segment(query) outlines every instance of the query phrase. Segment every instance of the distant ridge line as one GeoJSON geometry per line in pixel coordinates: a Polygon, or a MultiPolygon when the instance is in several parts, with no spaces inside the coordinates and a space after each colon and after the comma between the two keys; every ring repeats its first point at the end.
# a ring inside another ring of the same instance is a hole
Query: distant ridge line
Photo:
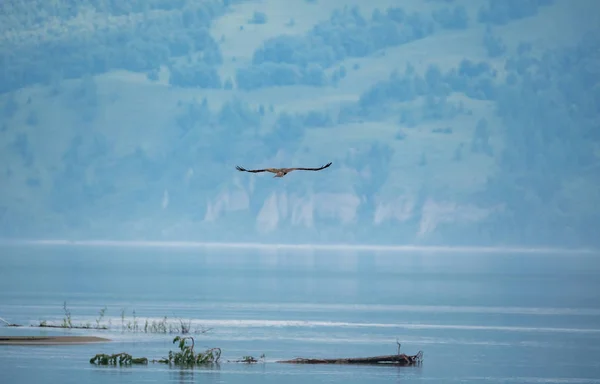
{"type": "Polygon", "coordinates": [[[351,250],[397,252],[436,252],[501,253],[578,253],[589,254],[600,253],[598,250],[586,249],[553,248],[541,247],[493,247],[469,246],[386,245],[348,244],[286,244],[252,243],[197,242],[187,241],[138,241],[104,240],[78,240],[56,239],[34,239],[26,240],[0,240],[0,246],[80,246],[101,247],[176,248],[229,248],[262,249],[317,250],[351,250]]]}

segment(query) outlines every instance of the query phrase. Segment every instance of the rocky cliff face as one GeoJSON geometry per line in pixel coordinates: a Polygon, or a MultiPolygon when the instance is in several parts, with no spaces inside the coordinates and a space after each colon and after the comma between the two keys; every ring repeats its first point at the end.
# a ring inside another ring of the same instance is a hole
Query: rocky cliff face
{"type": "Polygon", "coordinates": [[[490,207],[482,208],[472,204],[460,204],[450,201],[436,201],[432,199],[427,199],[420,212],[420,221],[417,236],[423,237],[435,231],[440,224],[473,224],[484,220],[499,210],[499,207],[490,207]]]}
{"type": "MultiPolygon", "coordinates": [[[[372,218],[369,222],[361,223],[359,219],[359,207],[364,202],[355,194],[326,192],[302,194],[279,190],[270,192],[260,204],[260,209],[254,217],[254,227],[257,233],[265,234],[291,227],[310,229],[326,226],[328,222],[339,226],[365,225],[376,226],[385,224],[404,223],[411,220],[417,223],[414,234],[415,238],[425,238],[436,231],[441,224],[474,224],[486,220],[502,207],[479,207],[473,204],[463,204],[451,201],[445,201],[428,198],[419,206],[415,195],[408,194],[385,200],[378,201],[372,218]]],[[[250,199],[261,198],[254,195],[250,189],[239,186],[222,192],[208,201],[204,222],[218,222],[233,213],[250,212],[250,199]]]]}
{"type": "Polygon", "coordinates": [[[356,222],[357,211],[360,201],[358,197],[349,193],[318,193],[302,196],[286,193],[287,192],[278,193],[272,192],[265,201],[256,219],[256,227],[258,231],[263,233],[272,231],[283,225],[287,225],[298,226],[306,228],[313,228],[318,220],[332,220],[342,225],[352,224],[356,222]]]}
{"type": "Polygon", "coordinates": [[[241,189],[236,189],[221,193],[207,203],[206,213],[204,217],[204,222],[212,222],[217,220],[224,215],[229,212],[243,211],[249,209],[249,200],[250,198],[249,193],[241,189]]]}

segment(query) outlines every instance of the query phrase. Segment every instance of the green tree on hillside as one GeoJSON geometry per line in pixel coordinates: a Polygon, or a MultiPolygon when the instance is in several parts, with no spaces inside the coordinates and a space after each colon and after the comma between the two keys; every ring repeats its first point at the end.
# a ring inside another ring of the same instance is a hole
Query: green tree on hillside
{"type": "Polygon", "coordinates": [[[533,16],[538,13],[540,7],[552,5],[555,0],[488,0],[486,5],[482,5],[478,13],[478,20],[483,23],[502,25],[504,25],[511,21],[533,16]]]}
{"type": "MultiPolygon", "coordinates": [[[[122,69],[144,73],[169,64],[171,59],[194,53],[199,54],[203,63],[210,67],[222,64],[222,59],[218,44],[213,39],[208,29],[212,20],[225,12],[227,8],[223,1],[215,0],[197,2],[186,0],[167,2],[160,0],[137,0],[121,3],[87,0],[75,3],[68,1],[55,4],[35,0],[27,3],[9,2],[3,6],[5,11],[0,16],[0,27],[15,32],[13,40],[7,40],[0,50],[0,61],[5,68],[0,73],[0,93],[35,84],[49,84],[57,78],[74,79],[87,75],[101,74],[116,69],[122,69]],[[71,26],[56,30],[46,36],[39,36],[19,33],[28,28],[32,31],[42,31],[52,22],[51,17],[56,17],[62,22],[71,26]],[[97,11],[85,30],[77,31],[81,24],[77,18],[84,18],[86,7],[92,7],[97,11]],[[148,17],[148,11],[159,10],[169,12],[155,12],[152,17],[148,17]],[[80,37],[73,40],[73,33],[80,37]]],[[[192,81],[198,81],[191,75],[192,81]]]]}
{"type": "Polygon", "coordinates": [[[544,61],[540,62],[517,75],[518,83],[503,86],[498,97],[498,114],[504,123],[504,147],[499,162],[500,172],[489,180],[488,195],[495,203],[502,202],[507,203],[507,210],[518,225],[501,228],[519,241],[527,242],[533,239],[562,242],[577,241],[595,242],[590,229],[600,223],[600,212],[597,208],[597,195],[588,191],[596,190],[600,177],[600,161],[595,149],[599,143],[600,136],[594,133],[600,110],[597,86],[600,82],[600,72],[596,70],[596,63],[600,62],[600,40],[590,34],[574,48],[546,52],[544,61]],[[563,231],[568,226],[572,231],[563,231]]]}
{"type": "MultiPolygon", "coordinates": [[[[419,13],[406,13],[402,8],[389,8],[384,12],[376,9],[370,20],[363,16],[358,7],[346,7],[332,11],[329,20],[318,23],[304,36],[288,35],[281,35],[267,40],[254,52],[251,66],[239,69],[235,80],[241,89],[254,89],[262,87],[301,84],[320,86],[327,84],[322,70],[329,68],[339,61],[351,57],[365,57],[382,48],[403,44],[432,35],[434,28],[433,22],[419,13]]],[[[339,80],[339,74],[335,77],[339,80]]]]}

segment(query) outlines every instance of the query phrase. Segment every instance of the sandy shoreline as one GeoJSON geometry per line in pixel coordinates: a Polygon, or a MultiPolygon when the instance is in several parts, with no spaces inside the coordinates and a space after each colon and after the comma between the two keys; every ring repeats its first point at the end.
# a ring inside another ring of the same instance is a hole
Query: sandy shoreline
{"type": "Polygon", "coordinates": [[[92,336],[0,336],[0,345],[54,345],[77,344],[82,344],[104,342],[110,341],[110,339],[92,336]]]}

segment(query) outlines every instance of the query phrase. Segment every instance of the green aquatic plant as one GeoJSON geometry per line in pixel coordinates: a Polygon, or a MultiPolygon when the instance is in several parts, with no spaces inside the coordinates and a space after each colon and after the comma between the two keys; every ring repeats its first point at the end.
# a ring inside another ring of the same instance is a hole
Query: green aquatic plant
{"type": "Polygon", "coordinates": [[[243,356],[241,360],[237,360],[231,361],[237,363],[254,364],[260,362],[258,361],[265,363],[265,355],[266,354],[262,353],[258,360],[252,356],[249,355],[243,356]]]}
{"type": "Polygon", "coordinates": [[[121,311],[121,329],[124,330],[125,328],[125,311],[124,307],[121,311]]]}
{"type": "Polygon", "coordinates": [[[167,316],[164,316],[162,320],[158,321],[154,320],[149,324],[147,320],[146,321],[145,329],[151,333],[172,333],[175,331],[172,327],[168,327],[167,316]]]}
{"type": "Polygon", "coordinates": [[[106,310],[107,310],[106,306],[99,311],[99,316],[96,320],[96,329],[100,329],[101,327],[100,325],[103,318],[104,318],[106,310]]]}
{"type": "Polygon", "coordinates": [[[191,326],[191,321],[188,321],[187,325],[183,320],[179,319],[180,325],[180,329],[182,334],[187,334],[190,332],[191,326]]]}
{"type": "Polygon", "coordinates": [[[195,343],[194,338],[190,336],[184,337],[176,336],[173,341],[173,343],[178,343],[180,351],[177,352],[169,351],[168,358],[166,359],[159,360],[159,362],[181,366],[189,366],[211,364],[218,364],[221,356],[221,349],[217,347],[208,349],[201,353],[196,353],[194,349],[195,343]],[[186,344],[189,339],[191,344],[186,344]]]}
{"type": "Polygon", "coordinates": [[[64,300],[63,306],[64,316],[62,326],[64,328],[72,328],[71,313],[67,306],[67,302],[65,301],[64,300]]]}
{"type": "MultiPolygon", "coordinates": [[[[122,308],[120,315],[121,324],[120,328],[122,332],[135,332],[171,334],[179,334],[183,335],[192,333],[197,334],[206,334],[211,328],[198,327],[192,328],[192,324],[191,320],[186,320],[178,319],[178,322],[174,321],[170,322],[167,316],[159,320],[150,321],[146,319],[142,328],[140,324],[141,319],[137,315],[135,310],[132,311],[132,319],[127,318],[126,308],[122,308]]],[[[57,324],[53,324],[45,320],[40,319],[37,325],[30,325],[33,327],[87,329],[109,330],[113,328],[112,320],[109,317],[107,326],[101,323],[106,314],[107,310],[106,306],[100,310],[94,324],[88,322],[80,324],[73,324],[71,313],[66,301],[63,304],[64,315],[61,323],[57,324]]],[[[118,325],[114,326],[118,329],[118,325]]]]}
{"type": "MultiPolygon", "coordinates": [[[[155,360],[151,360],[152,363],[161,363],[178,366],[189,367],[200,365],[218,364],[221,356],[221,348],[211,348],[199,353],[194,350],[195,344],[194,338],[190,336],[186,337],[178,336],[174,338],[173,343],[178,343],[179,351],[170,351],[167,358],[155,360]],[[187,343],[191,340],[191,344],[187,343]]],[[[97,354],[89,360],[91,364],[102,365],[113,365],[118,366],[136,364],[148,364],[149,360],[145,357],[135,358],[128,354],[123,352],[111,355],[105,354],[97,354]]]]}
{"type": "Polygon", "coordinates": [[[137,319],[135,310],[133,310],[133,331],[136,332],[138,331],[138,321],[137,319]]]}
{"type": "Polygon", "coordinates": [[[100,365],[116,365],[123,366],[121,365],[144,364],[148,364],[148,359],[144,357],[140,358],[133,358],[130,354],[124,353],[119,353],[110,355],[104,354],[97,354],[90,359],[90,363],[100,365]]]}
{"type": "MultiPolygon", "coordinates": [[[[51,324],[46,320],[40,319],[38,324],[33,326],[49,328],[57,328],[80,329],[92,329],[92,325],[89,321],[83,324],[76,325],[72,323],[72,319],[71,312],[67,305],[67,301],[63,301],[63,310],[64,314],[61,324],[51,324]]],[[[109,328],[104,325],[100,325],[101,320],[104,316],[106,309],[106,307],[100,310],[100,316],[96,320],[96,329],[103,329],[105,330],[109,328]]]]}

